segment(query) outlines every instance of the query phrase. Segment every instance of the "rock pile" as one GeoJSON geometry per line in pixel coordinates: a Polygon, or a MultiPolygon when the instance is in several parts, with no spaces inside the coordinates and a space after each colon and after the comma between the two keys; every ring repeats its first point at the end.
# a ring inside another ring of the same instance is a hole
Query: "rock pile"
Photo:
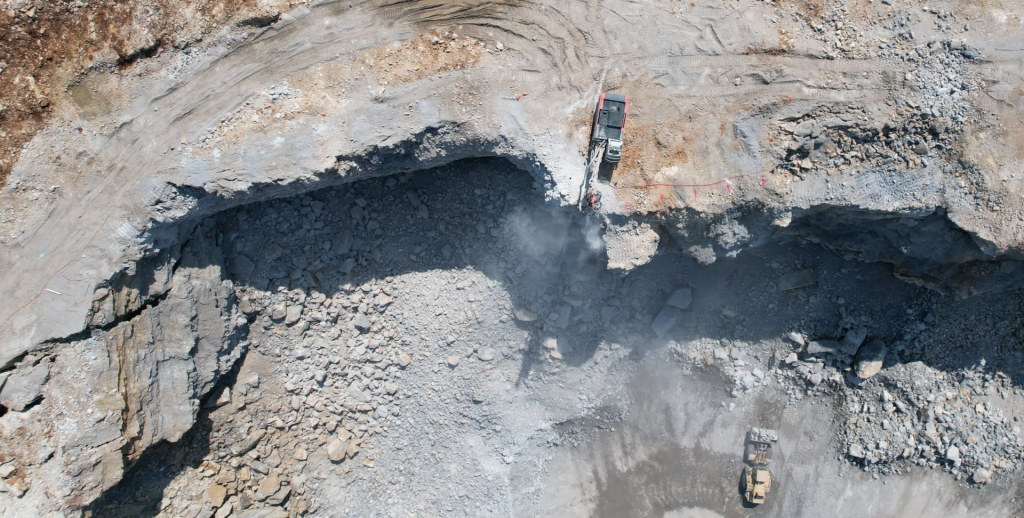
{"type": "Polygon", "coordinates": [[[956,373],[943,373],[918,361],[889,368],[880,376],[883,381],[846,394],[845,402],[846,426],[842,433],[849,446],[847,457],[871,471],[886,474],[903,472],[911,464],[943,469],[960,478],[969,474],[975,483],[988,483],[994,472],[1015,468],[1024,457],[1024,440],[1018,418],[1012,415],[1012,397],[1020,392],[1009,377],[1001,373],[986,372],[983,365],[956,373]]]}
{"type": "MultiPolygon", "coordinates": [[[[464,219],[455,210],[433,219],[427,207],[435,198],[406,184],[405,176],[362,183],[361,187],[382,190],[371,197],[340,189],[301,198],[276,202],[220,215],[230,271],[237,277],[237,307],[250,323],[248,359],[267,363],[262,374],[243,366],[235,379],[208,399],[209,434],[185,449],[196,456],[192,462],[180,455],[171,462],[181,472],[168,485],[161,506],[162,515],[192,518],[280,510],[294,516],[316,511],[328,496],[319,481],[333,476],[352,484],[375,466],[374,439],[402,421],[407,369],[452,373],[456,381],[442,386],[463,404],[480,405],[492,399],[477,387],[476,374],[488,375],[494,366],[529,344],[529,329],[544,335],[543,358],[553,363],[572,351],[572,341],[559,342],[556,335],[569,327],[587,327],[588,305],[572,289],[558,287],[559,266],[538,261],[558,259],[565,246],[564,221],[537,233],[531,214],[516,214],[515,208],[524,201],[511,196],[505,201],[510,217],[464,219]],[[438,264],[450,269],[463,260],[492,271],[500,279],[515,278],[530,300],[514,306],[498,282],[473,271],[431,271],[438,264]],[[545,240],[540,249],[531,239],[545,240]]],[[[446,204],[491,211],[471,187],[446,204]]],[[[434,393],[442,385],[416,383],[411,390],[434,393]]],[[[515,177],[520,191],[529,183],[515,177]]]]}
{"type": "MultiPolygon", "coordinates": [[[[699,277],[666,282],[657,263],[623,278],[605,272],[557,213],[530,207],[522,197],[530,182],[502,186],[507,194],[498,200],[488,199],[468,181],[446,179],[458,188],[438,189],[413,185],[407,176],[361,182],[355,186],[253,206],[217,216],[229,269],[234,273],[237,308],[249,323],[247,363],[209,399],[199,421],[206,429],[167,462],[176,473],[163,492],[161,516],[256,516],[260,513],[331,514],[358,507],[367,494],[381,496],[372,509],[408,509],[422,495],[440,491],[428,508],[443,514],[456,503],[485,502],[507,488],[499,478],[474,477],[457,488],[437,488],[423,481],[445,478],[445,470],[474,464],[477,458],[442,458],[465,443],[495,469],[519,465],[525,442],[499,416],[532,408],[513,399],[514,383],[556,387],[573,374],[585,379],[605,372],[613,365],[629,369],[628,357],[667,346],[690,372],[710,367],[727,375],[734,398],[756,397],[760,390],[782,391],[792,402],[813,397],[839,408],[837,454],[876,473],[894,473],[923,459],[979,481],[995,478],[1022,448],[1009,442],[989,458],[962,434],[971,424],[948,419],[948,412],[932,420],[939,442],[927,444],[919,437],[930,429],[917,410],[927,403],[891,386],[912,351],[909,329],[917,329],[916,317],[897,315],[888,323],[846,309],[874,302],[821,296],[838,291],[832,279],[847,277],[845,268],[826,274],[800,261],[763,267],[781,279],[798,270],[801,282],[766,284],[760,271],[748,299],[711,304],[699,277]],[[765,337],[762,327],[795,330],[765,337]],[[912,435],[915,442],[910,457],[901,455],[912,435]],[[770,320],[784,314],[788,328],[770,320]],[[855,402],[857,419],[846,422],[855,402]],[[394,430],[423,432],[398,436],[394,430]]],[[[570,420],[540,433],[545,448],[583,445],[599,427],[613,427],[626,413],[565,385],[556,401],[597,419],[570,420]]],[[[987,441],[1008,430],[984,424],[987,441]]],[[[917,375],[956,377],[925,367],[917,375]]],[[[501,499],[492,511],[499,514],[509,502],[501,499]]],[[[723,403],[731,412],[737,401],[723,403]]]]}
{"type": "Polygon", "coordinates": [[[306,494],[307,480],[321,477],[320,469],[336,469],[339,474],[349,475],[356,465],[373,466],[373,460],[360,455],[364,442],[387,429],[388,423],[401,416],[400,372],[415,361],[403,349],[390,319],[384,318],[392,302],[393,278],[388,278],[355,286],[345,285],[329,297],[315,290],[282,289],[272,292],[246,288],[239,306],[254,322],[250,354],[259,354],[274,361],[271,386],[256,373],[246,373],[231,388],[227,386],[214,402],[224,415],[221,427],[214,429],[210,438],[211,452],[195,470],[195,478],[183,477],[170,491],[195,493],[196,479],[206,481],[206,503],[196,499],[183,508],[165,511],[192,518],[213,511],[217,517],[229,516],[233,510],[281,507],[296,516],[316,507],[306,494]]]}
{"type": "Polygon", "coordinates": [[[773,347],[766,344],[736,344],[731,349],[714,342],[689,344],[693,351],[710,350],[712,354],[698,355],[691,351],[690,358],[711,358],[735,381],[734,398],[764,387],[775,386],[785,390],[794,401],[810,395],[834,397],[844,424],[840,429],[842,458],[849,460],[876,474],[900,474],[913,465],[940,468],[960,478],[969,476],[972,483],[987,484],[999,471],[1012,470],[1024,457],[1024,437],[1021,433],[1020,417],[1012,410],[1022,392],[1006,374],[986,369],[984,360],[973,368],[945,372],[920,362],[899,363],[891,360],[886,365],[887,347],[879,338],[868,338],[863,327],[854,327],[840,340],[807,340],[798,333],[791,333],[773,347]]]}

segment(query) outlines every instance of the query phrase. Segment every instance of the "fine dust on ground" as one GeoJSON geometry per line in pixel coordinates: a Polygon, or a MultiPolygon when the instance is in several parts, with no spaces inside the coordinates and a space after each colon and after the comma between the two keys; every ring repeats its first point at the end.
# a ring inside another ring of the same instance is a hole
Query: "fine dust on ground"
{"type": "MultiPolygon", "coordinates": [[[[655,260],[623,277],[605,269],[588,220],[571,210],[545,206],[530,177],[501,159],[458,162],[417,176],[384,177],[216,215],[240,301],[251,322],[250,347],[243,363],[208,399],[196,428],[178,444],[156,449],[91,511],[91,516],[200,516],[276,512],[322,516],[667,516],[671,517],[828,516],[1004,516],[1022,511],[1013,498],[1018,479],[1009,474],[986,487],[967,486],[943,460],[922,468],[894,460],[901,471],[880,477],[844,454],[844,408],[857,389],[834,377],[809,381],[815,360],[781,362],[799,348],[782,337],[795,330],[810,336],[833,336],[847,312],[870,324],[872,334],[893,342],[918,320],[906,310],[926,301],[939,311],[963,310],[962,303],[894,279],[886,266],[844,260],[820,248],[777,242],[704,267],[672,251],[670,242],[655,260]],[[744,434],[750,426],[775,426],[782,436],[771,461],[776,483],[764,507],[745,509],[738,487],[744,434]],[[688,285],[694,299],[663,338],[652,332],[652,322],[670,293],[688,285]],[[774,285],[782,273],[812,267],[817,284],[794,291],[779,291],[774,285]]],[[[1016,294],[971,301],[996,313],[1017,304],[1016,294]]],[[[973,356],[941,367],[957,373],[977,363],[973,356]]]]}
{"type": "Polygon", "coordinates": [[[728,388],[705,373],[695,372],[687,376],[658,353],[644,360],[630,379],[629,419],[610,430],[603,430],[589,443],[557,452],[550,462],[539,516],[641,517],[656,516],[683,518],[762,516],[894,516],[998,517],[1017,507],[1005,487],[965,488],[940,472],[920,468],[902,476],[877,479],[838,460],[833,444],[835,415],[831,401],[806,401],[787,407],[785,394],[769,390],[757,397],[736,401],[729,398],[728,388]],[[739,490],[744,436],[750,426],[778,428],[781,438],[772,459],[773,485],[766,503],[756,509],[744,505],[739,490]],[[737,402],[734,409],[723,406],[723,402],[737,402]]]}

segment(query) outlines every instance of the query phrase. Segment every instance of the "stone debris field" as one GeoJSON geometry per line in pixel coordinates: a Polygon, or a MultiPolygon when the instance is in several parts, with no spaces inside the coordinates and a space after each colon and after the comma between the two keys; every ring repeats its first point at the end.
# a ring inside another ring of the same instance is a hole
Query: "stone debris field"
{"type": "Polygon", "coordinates": [[[597,517],[999,517],[1024,515],[1024,136],[1024,7],[1019,0],[746,0],[565,2],[504,0],[62,2],[2,0],[0,35],[0,518],[597,517]],[[598,162],[609,142],[591,141],[596,101],[603,92],[629,96],[620,162],[598,162]],[[754,461],[770,467],[771,487],[760,506],[746,501],[744,475],[754,461]]]}
{"type": "MultiPolygon", "coordinates": [[[[832,459],[877,479],[921,467],[948,472],[950,480],[980,485],[1013,473],[1024,452],[1018,417],[1022,395],[1010,376],[985,361],[983,351],[995,344],[975,343],[950,313],[973,306],[886,279],[883,269],[847,262],[813,249],[776,250],[738,265],[702,267],[684,258],[666,258],[654,271],[618,276],[604,269],[584,217],[545,207],[528,177],[504,162],[463,162],[412,178],[402,175],[223,213],[199,226],[225,248],[227,269],[233,272],[239,311],[251,322],[246,359],[206,401],[197,427],[178,445],[158,449],[141,465],[166,466],[173,472],[126,480],[98,505],[96,515],[141,513],[159,500],[157,516],[196,516],[275,508],[279,514],[380,515],[548,515],[530,494],[546,492],[536,481],[555,475],[542,465],[554,449],[574,448],[612,430],[631,412],[632,402],[622,394],[639,361],[651,356],[667,362],[674,376],[691,377],[713,386],[722,414],[772,393],[779,412],[800,412],[806,400],[828,407],[832,422],[823,424],[835,443],[832,459]],[[816,284],[793,291],[780,291],[772,284],[797,268],[811,268],[816,284]],[[876,278],[884,285],[864,294],[857,285],[876,278]],[[956,355],[959,343],[972,343],[973,347],[956,355]]],[[[1016,302],[994,297],[982,300],[989,312],[1016,323],[1016,302]]],[[[993,362],[1014,365],[1022,351],[992,351],[993,362]]],[[[778,427],[777,418],[765,417],[761,424],[778,427]]]]}

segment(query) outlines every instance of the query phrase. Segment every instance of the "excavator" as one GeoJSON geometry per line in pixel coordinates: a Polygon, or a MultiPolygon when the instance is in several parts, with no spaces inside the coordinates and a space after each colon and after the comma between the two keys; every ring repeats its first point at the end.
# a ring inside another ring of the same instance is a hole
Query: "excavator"
{"type": "Polygon", "coordinates": [[[771,488],[772,477],[768,467],[769,459],[769,452],[773,443],[777,442],[779,434],[774,430],[753,427],[748,433],[746,451],[744,461],[748,464],[744,468],[743,485],[744,498],[751,505],[759,505],[764,503],[767,494],[771,488]]]}
{"type": "Polygon", "coordinates": [[[609,164],[616,164],[621,160],[622,152],[622,138],[628,111],[629,100],[628,96],[604,92],[600,94],[595,111],[589,153],[579,206],[582,211],[584,203],[589,208],[596,211],[600,209],[600,194],[591,186],[598,174],[598,170],[602,161],[609,164]]]}
{"type": "Polygon", "coordinates": [[[599,98],[597,107],[595,111],[595,120],[592,132],[592,144],[606,143],[606,148],[604,156],[604,160],[609,163],[616,163],[620,161],[622,148],[622,137],[628,110],[629,98],[621,94],[602,93],[599,98]]]}

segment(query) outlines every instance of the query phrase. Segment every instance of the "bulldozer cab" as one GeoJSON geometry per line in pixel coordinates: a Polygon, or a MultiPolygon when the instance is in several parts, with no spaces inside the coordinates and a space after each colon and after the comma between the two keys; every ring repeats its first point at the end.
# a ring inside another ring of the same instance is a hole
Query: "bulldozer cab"
{"type": "Polygon", "coordinates": [[[746,499],[750,504],[757,505],[763,504],[767,493],[770,489],[771,477],[769,470],[763,466],[755,466],[757,467],[747,468],[745,495],[746,499]]]}
{"type": "Polygon", "coordinates": [[[755,469],[755,483],[761,486],[764,486],[770,482],[770,474],[768,470],[764,468],[755,469]]]}

